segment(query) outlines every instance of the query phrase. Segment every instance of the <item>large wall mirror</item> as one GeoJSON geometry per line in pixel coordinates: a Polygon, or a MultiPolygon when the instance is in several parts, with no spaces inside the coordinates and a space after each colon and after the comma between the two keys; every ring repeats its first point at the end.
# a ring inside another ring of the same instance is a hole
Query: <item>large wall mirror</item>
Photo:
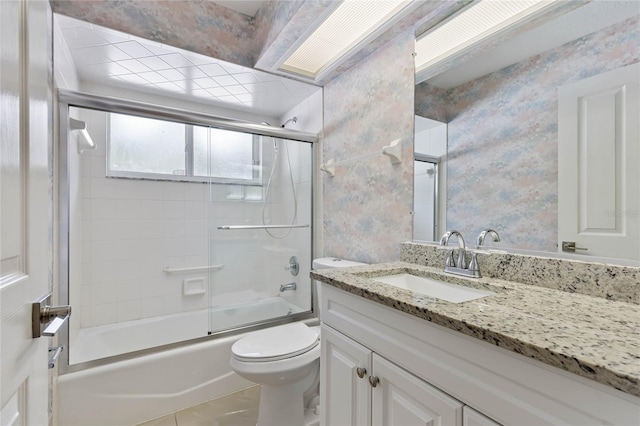
{"type": "MultiPolygon", "coordinates": [[[[476,55],[468,55],[468,60],[416,84],[415,97],[416,130],[424,118],[446,123],[447,151],[437,156],[441,191],[439,198],[441,218],[446,218],[435,235],[434,241],[447,229],[459,229],[472,247],[480,231],[489,228],[497,230],[501,236],[500,248],[562,253],[562,241],[574,242],[574,253],[590,256],[640,261],[640,128],[638,108],[640,64],[640,3],[629,1],[595,1],[581,3],[571,10],[548,19],[539,25],[517,30],[505,41],[476,55]]],[[[424,217],[417,202],[413,229],[423,228],[415,222],[424,217]]],[[[413,236],[417,240],[430,239],[423,236],[413,236]]],[[[420,144],[416,136],[416,154],[420,144]]]]}

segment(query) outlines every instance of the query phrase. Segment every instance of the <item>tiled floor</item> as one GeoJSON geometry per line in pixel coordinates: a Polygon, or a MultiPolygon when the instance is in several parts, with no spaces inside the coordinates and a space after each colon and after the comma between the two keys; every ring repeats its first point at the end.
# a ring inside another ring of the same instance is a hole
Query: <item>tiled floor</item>
{"type": "Polygon", "coordinates": [[[140,426],[256,426],[260,392],[260,386],[253,386],[253,387],[195,406],[137,425],[140,426]]]}

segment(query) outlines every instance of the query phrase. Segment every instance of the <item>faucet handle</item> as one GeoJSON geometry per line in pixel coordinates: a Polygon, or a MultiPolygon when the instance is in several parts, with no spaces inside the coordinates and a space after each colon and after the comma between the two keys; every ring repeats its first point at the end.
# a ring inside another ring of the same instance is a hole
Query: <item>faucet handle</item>
{"type": "Polygon", "coordinates": [[[468,269],[474,278],[480,278],[481,276],[479,265],[477,261],[477,255],[487,255],[485,256],[491,255],[491,251],[485,250],[474,249],[470,250],[471,254],[471,259],[469,263],[468,269]]]}
{"type": "Polygon", "coordinates": [[[454,257],[454,250],[449,250],[445,261],[445,266],[448,267],[456,267],[456,263],[454,257]]]}

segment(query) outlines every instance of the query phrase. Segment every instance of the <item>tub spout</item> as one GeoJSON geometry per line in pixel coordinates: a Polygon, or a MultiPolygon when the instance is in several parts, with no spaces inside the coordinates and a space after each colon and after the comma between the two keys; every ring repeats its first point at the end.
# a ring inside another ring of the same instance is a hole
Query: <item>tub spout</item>
{"type": "Polygon", "coordinates": [[[280,292],[290,291],[298,289],[297,288],[297,284],[294,282],[290,282],[292,283],[282,284],[280,287],[280,292]]]}

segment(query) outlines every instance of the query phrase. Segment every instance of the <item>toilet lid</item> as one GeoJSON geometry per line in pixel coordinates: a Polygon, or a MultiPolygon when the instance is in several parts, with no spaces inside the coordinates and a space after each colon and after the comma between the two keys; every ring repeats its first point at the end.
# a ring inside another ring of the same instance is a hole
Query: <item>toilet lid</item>
{"type": "Polygon", "coordinates": [[[293,357],[308,351],[319,344],[319,336],[317,332],[311,329],[302,323],[292,323],[253,332],[235,342],[232,347],[232,353],[236,359],[244,361],[274,361],[293,357]]]}

